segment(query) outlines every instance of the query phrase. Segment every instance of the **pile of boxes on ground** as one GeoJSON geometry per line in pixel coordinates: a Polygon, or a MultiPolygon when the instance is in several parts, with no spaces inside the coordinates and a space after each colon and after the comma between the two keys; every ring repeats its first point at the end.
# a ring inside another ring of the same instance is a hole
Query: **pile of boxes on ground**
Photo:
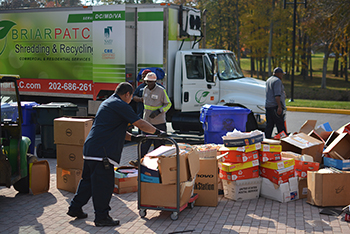
{"type": "Polygon", "coordinates": [[[328,123],[319,126],[315,129],[316,120],[309,120],[304,123],[299,132],[283,137],[279,140],[264,139],[260,130],[247,133],[235,131],[229,132],[223,137],[224,145],[219,148],[218,152],[221,156],[218,163],[220,177],[223,183],[224,196],[229,199],[238,200],[252,199],[260,196],[281,202],[287,202],[307,197],[307,203],[319,206],[345,206],[350,204],[350,186],[347,186],[347,182],[350,178],[350,173],[345,170],[350,169],[350,122],[336,131],[332,131],[328,123]]]}
{"type": "MultiPolygon", "coordinates": [[[[346,186],[350,178],[350,172],[345,171],[350,169],[350,122],[334,132],[327,123],[316,127],[316,121],[308,120],[301,128],[299,133],[295,133],[277,140],[264,139],[263,133],[259,131],[247,132],[230,131],[223,137],[224,145],[215,144],[197,145],[178,144],[179,152],[180,178],[177,182],[176,146],[163,146],[147,154],[141,162],[140,171],[140,188],[138,186],[138,172],[135,168],[127,167],[121,167],[115,170],[115,193],[122,193],[135,192],[140,189],[141,199],[141,205],[163,207],[176,207],[176,186],[178,181],[180,188],[180,206],[184,205],[194,193],[199,195],[194,205],[203,206],[216,206],[218,202],[218,191],[222,190],[226,198],[236,200],[254,199],[260,196],[282,202],[286,202],[307,197],[307,203],[319,206],[344,206],[350,204],[350,186],[346,186]]],[[[57,188],[75,193],[81,176],[83,163],[82,155],[83,144],[91,128],[93,118],[62,117],[54,120],[54,138],[57,149],[57,188]]]]}

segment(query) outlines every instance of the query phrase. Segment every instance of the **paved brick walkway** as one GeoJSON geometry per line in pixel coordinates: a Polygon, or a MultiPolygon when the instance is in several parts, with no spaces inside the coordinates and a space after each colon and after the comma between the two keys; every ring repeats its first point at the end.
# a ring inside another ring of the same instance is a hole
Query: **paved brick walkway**
{"type": "MultiPolygon", "coordinates": [[[[137,206],[137,193],[121,194],[114,194],[110,204],[112,208],[110,215],[121,220],[121,225],[117,227],[95,227],[93,222],[94,214],[91,200],[83,209],[90,215],[86,220],[76,220],[66,215],[68,205],[74,194],[56,188],[56,159],[46,159],[50,162],[51,177],[49,193],[32,196],[19,194],[12,188],[0,187],[0,233],[170,233],[174,232],[203,233],[300,233],[350,233],[350,224],[344,221],[343,215],[338,217],[319,214],[320,208],[307,204],[305,199],[287,203],[282,203],[262,198],[237,202],[226,199],[221,195],[218,207],[200,207],[188,208],[181,212],[177,221],[170,220],[170,212],[154,210],[147,210],[147,215],[144,219],[140,218],[137,206]]],[[[126,165],[129,160],[136,159],[136,145],[129,145],[124,148],[121,165],[126,165]]]]}

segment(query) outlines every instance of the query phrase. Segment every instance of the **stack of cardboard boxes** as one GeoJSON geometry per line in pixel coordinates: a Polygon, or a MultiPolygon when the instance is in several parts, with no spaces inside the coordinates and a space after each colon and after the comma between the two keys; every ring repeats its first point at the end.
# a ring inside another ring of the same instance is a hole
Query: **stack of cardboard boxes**
{"type": "Polygon", "coordinates": [[[188,203],[193,193],[194,183],[195,178],[199,170],[199,158],[197,150],[191,148],[190,150],[182,150],[179,152],[174,151],[174,146],[162,146],[147,154],[141,162],[141,172],[140,176],[141,180],[140,185],[140,200],[142,206],[171,207],[176,207],[177,203],[176,195],[177,183],[179,183],[180,189],[180,207],[188,203]],[[177,157],[179,157],[180,181],[177,180],[177,157]]]}
{"type": "Polygon", "coordinates": [[[62,117],[54,119],[54,143],[56,144],[57,154],[57,164],[56,168],[57,182],[57,188],[74,193],[75,193],[79,182],[81,178],[83,166],[83,146],[86,138],[92,126],[93,120],[92,118],[66,117],[62,117]]]}
{"type": "Polygon", "coordinates": [[[222,155],[221,161],[218,163],[219,171],[219,175],[222,180],[224,192],[224,197],[235,200],[242,200],[258,198],[260,193],[261,179],[259,175],[259,151],[261,147],[261,142],[263,139],[263,133],[259,133],[253,136],[231,137],[223,137],[225,147],[220,148],[219,151],[222,155]]]}

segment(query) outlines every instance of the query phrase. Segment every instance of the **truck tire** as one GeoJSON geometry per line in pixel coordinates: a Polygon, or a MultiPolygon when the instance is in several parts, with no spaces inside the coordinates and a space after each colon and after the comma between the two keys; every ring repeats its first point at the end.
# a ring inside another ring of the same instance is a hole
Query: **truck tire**
{"type": "Polygon", "coordinates": [[[258,129],[258,125],[253,112],[250,112],[248,115],[246,125],[246,132],[248,132],[258,129]]]}

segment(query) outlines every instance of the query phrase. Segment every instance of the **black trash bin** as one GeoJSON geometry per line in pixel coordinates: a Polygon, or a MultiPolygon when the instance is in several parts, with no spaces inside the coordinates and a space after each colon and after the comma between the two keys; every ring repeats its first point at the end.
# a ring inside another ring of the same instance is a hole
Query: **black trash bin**
{"type": "Polygon", "coordinates": [[[54,143],[54,130],[53,132],[54,119],[65,116],[76,116],[76,112],[78,111],[78,106],[72,103],[62,102],[52,102],[50,103],[41,105],[33,107],[37,112],[37,120],[40,127],[41,139],[41,143],[37,147],[36,151],[38,157],[52,158],[56,158],[56,146],[54,143]]]}

